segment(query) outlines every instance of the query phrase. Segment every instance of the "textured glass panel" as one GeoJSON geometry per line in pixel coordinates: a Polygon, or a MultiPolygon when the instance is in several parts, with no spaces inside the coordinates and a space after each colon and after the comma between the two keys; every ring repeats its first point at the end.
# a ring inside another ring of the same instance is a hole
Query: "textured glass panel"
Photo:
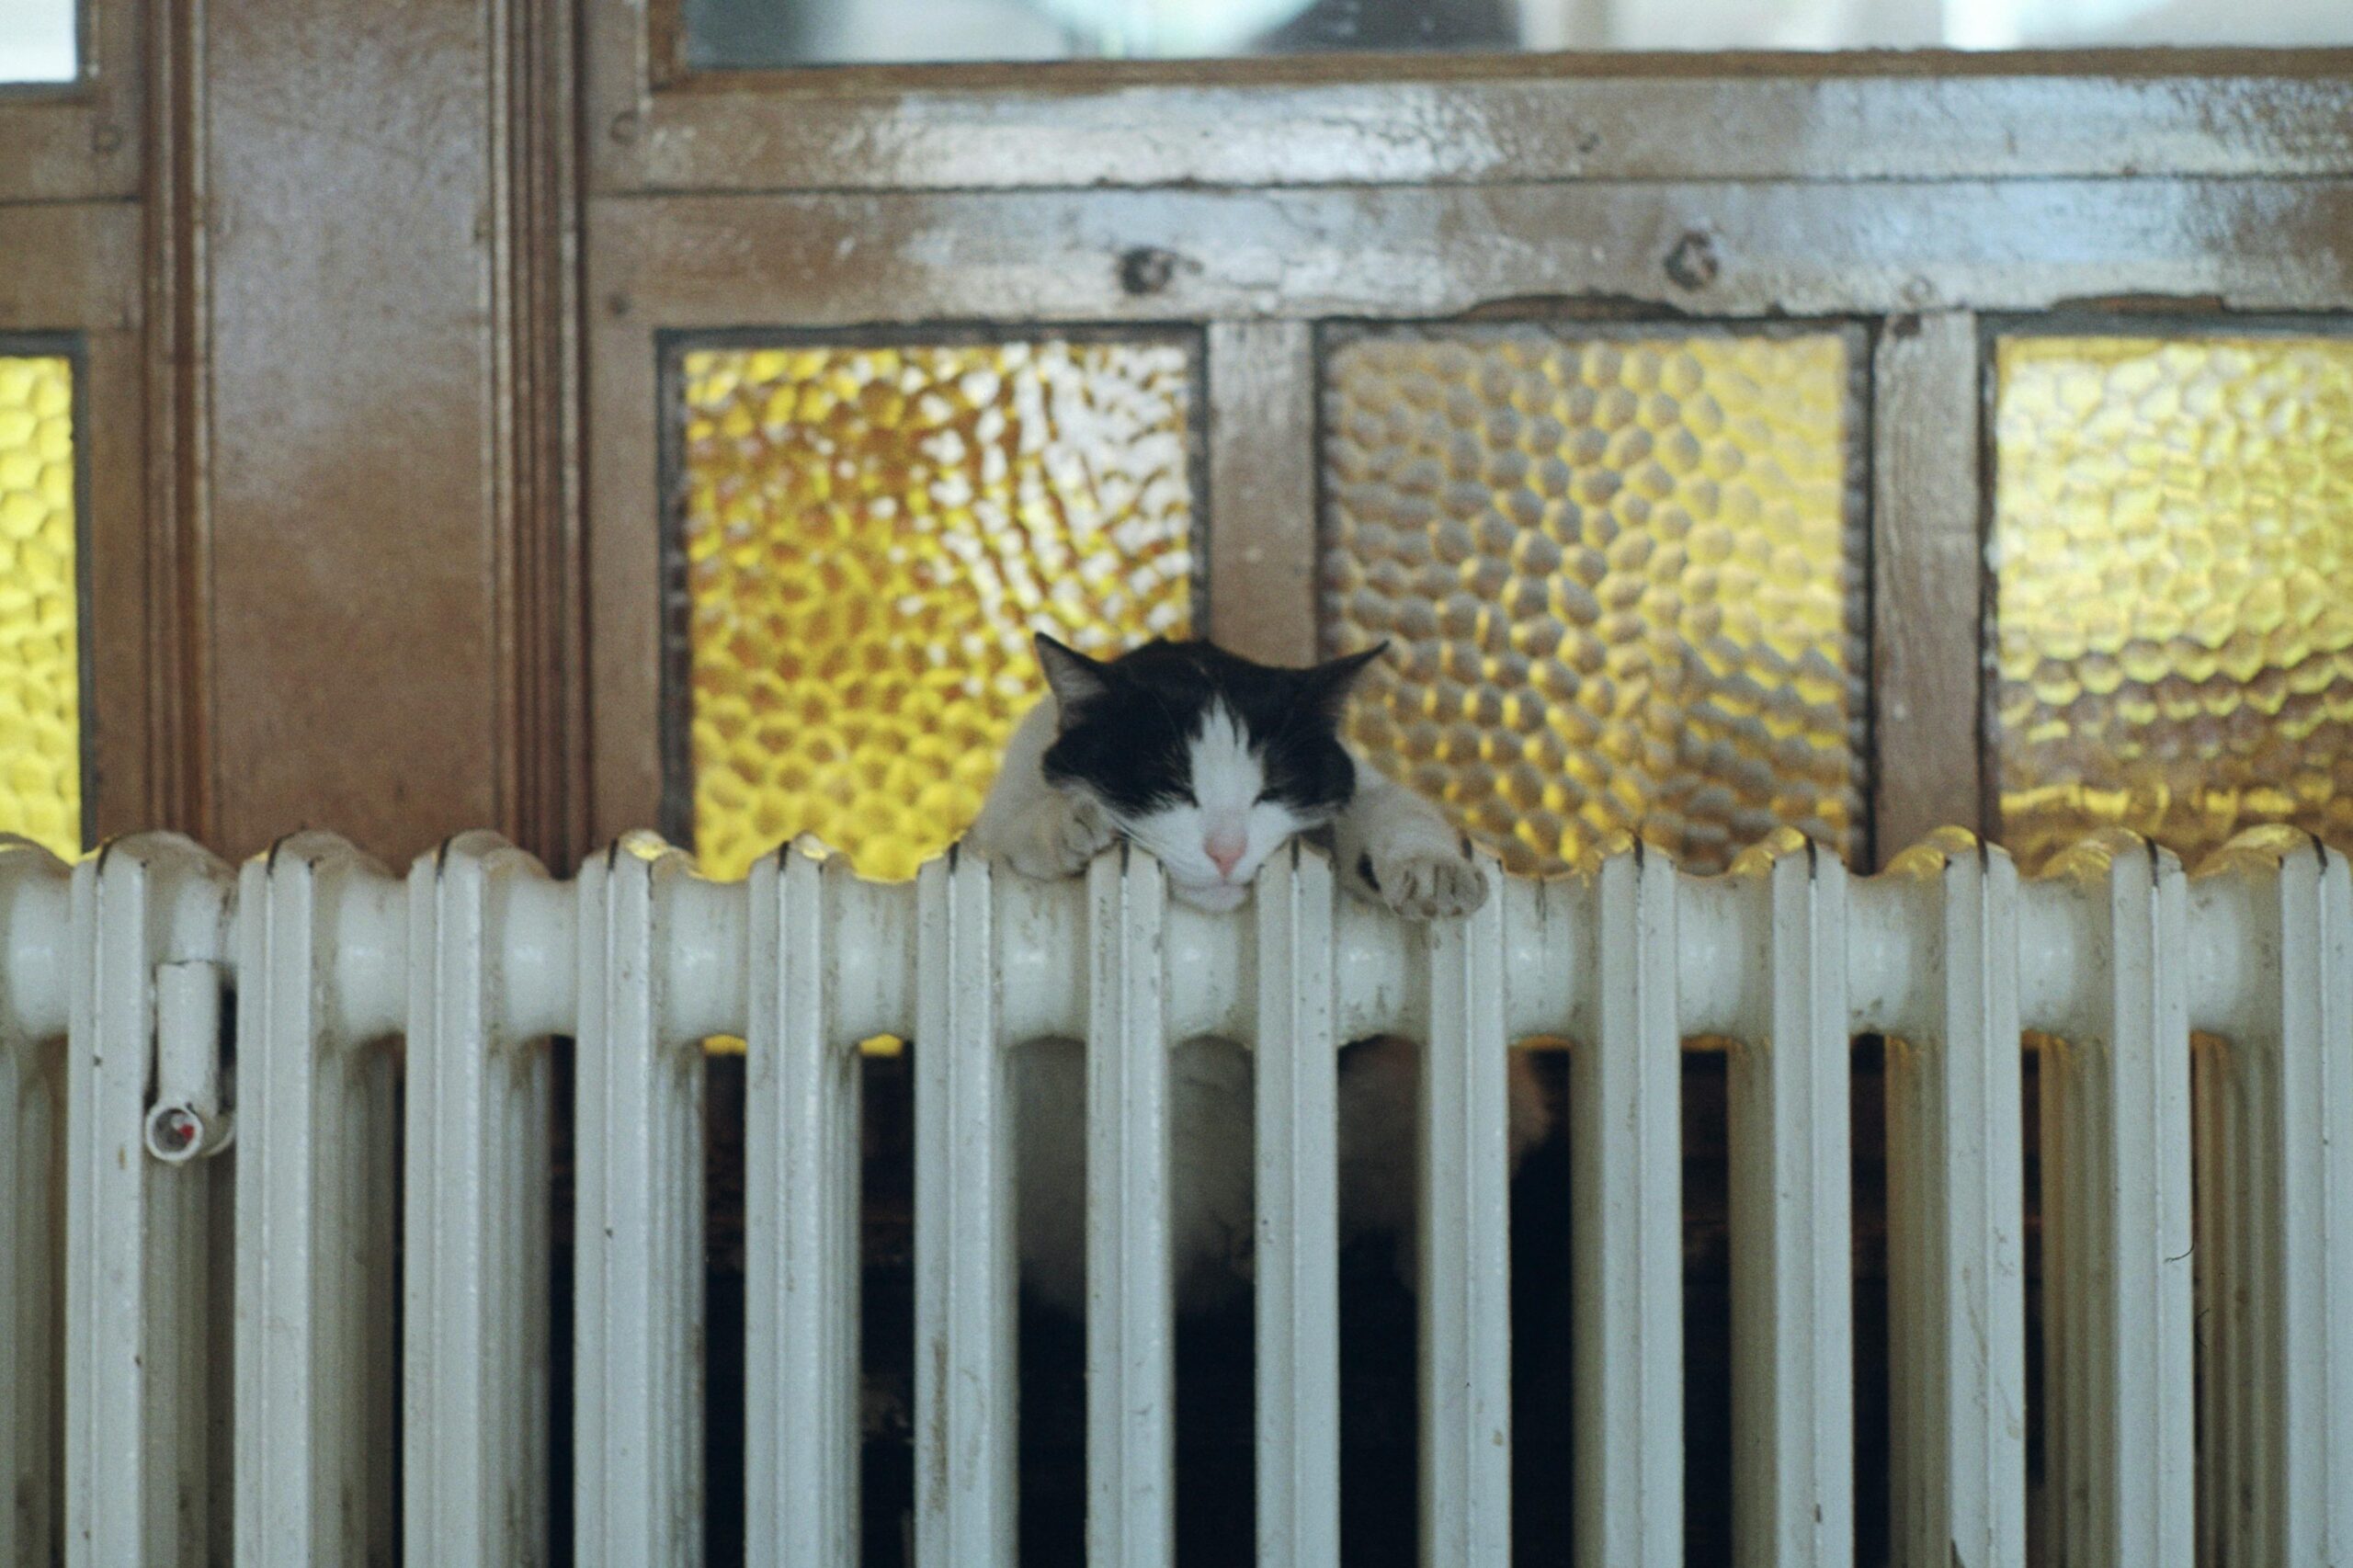
{"type": "Polygon", "coordinates": [[[790,835],[814,833],[870,875],[900,879],[943,847],[975,816],[1011,726],[1042,691],[1029,632],[1045,629],[1083,650],[1108,653],[1153,635],[1188,635],[1191,618],[1191,354],[1175,340],[1052,341],[698,349],[685,355],[685,543],[692,699],[693,834],[705,868],[730,876],[790,835]]]}
{"type": "Polygon", "coordinates": [[[1327,357],[1324,626],[1340,650],[1392,641],[1355,706],[1354,736],[1383,767],[1446,806],[1518,870],[1557,869],[1627,831],[1709,869],[1785,823],[1845,849],[1859,812],[1864,701],[1862,509],[1855,503],[1850,340],[1842,334],[1670,333],[1515,325],[1376,332],[1338,342],[1327,357]]]}
{"type": "Polygon", "coordinates": [[[60,357],[0,357],[0,831],[24,835],[69,858],[81,851],[81,834],[75,494],[71,361],[60,357]]]}
{"type": "Polygon", "coordinates": [[[1996,746],[2004,836],[2025,864],[2036,865],[2085,832],[2114,824],[2152,835],[2192,860],[2250,824],[2287,822],[2353,848],[2353,341],[2308,337],[2019,337],[1998,344],[1995,421],[1996,746]]]}

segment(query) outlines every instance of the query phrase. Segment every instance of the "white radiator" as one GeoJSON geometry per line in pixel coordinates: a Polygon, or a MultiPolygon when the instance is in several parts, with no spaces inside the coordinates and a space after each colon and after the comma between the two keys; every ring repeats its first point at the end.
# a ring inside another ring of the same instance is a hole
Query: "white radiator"
{"type": "Polygon", "coordinates": [[[130,837],[68,869],[29,845],[0,846],[0,1563],[328,1565],[382,1560],[396,1534],[416,1568],[544,1562],[548,1522],[548,1036],[577,1040],[575,1551],[587,1568],[693,1562],[701,1555],[701,1040],[748,1039],[747,1533],[754,1562],[847,1567],[858,1551],[858,1040],[895,1033],[916,1040],[916,1549],[926,1568],[1009,1566],[1015,1543],[1015,1289],[1005,1042],[1057,1032],[1090,1040],[1088,1540],[1094,1562],[1139,1568],[1170,1562],[1173,1507],[1164,1040],[1214,1032],[1256,1041],[1258,1560],[1302,1568],[1336,1563],[1338,1466],[1334,1113],[1336,1046],[1385,1029],[1427,1040],[1421,1345],[1423,1562],[1446,1568],[1507,1562],[1511,1466],[1504,1117],[1509,1041],[1570,1038],[1576,1545],[1581,1564],[1677,1568],[1683,1551],[1678,1051],[1688,1036],[1732,1039],[1734,1527],[1744,1564],[1852,1562],[1849,1037],[1886,1033],[1896,1561],[1920,1568],[2022,1564],[2027,1544],[2019,1033],[2048,1030],[2042,1099],[2050,1559],[2075,1565],[2322,1564],[2353,1560],[2353,890],[2343,859],[2274,832],[2222,853],[2196,876],[2130,836],[2094,841],[2022,885],[2003,853],[1952,834],[1861,880],[1792,838],[1705,880],[1637,851],[1570,881],[1509,881],[1470,920],[1417,929],[1344,896],[1313,854],[1270,864],[1244,912],[1215,917],[1166,904],[1156,866],[1113,852],[1079,882],[1036,885],[951,855],[896,887],[791,853],[718,884],[652,839],[626,840],[563,883],[490,835],[466,834],[396,879],[328,835],[298,835],[235,874],[179,838],[130,837]],[[234,1085],[215,1047],[233,994],[234,1085]]]}

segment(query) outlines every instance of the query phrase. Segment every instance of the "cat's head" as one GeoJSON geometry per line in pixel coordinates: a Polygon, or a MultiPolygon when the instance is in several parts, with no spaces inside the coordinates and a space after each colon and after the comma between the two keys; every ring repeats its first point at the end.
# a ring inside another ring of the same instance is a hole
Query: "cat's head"
{"type": "Polygon", "coordinates": [[[1252,877],[1269,855],[1297,834],[1323,826],[1351,801],[1356,784],[1355,767],[1337,736],[1340,710],[1350,685],[1380,647],[1302,670],[1261,665],[1202,642],[1154,642],[1108,661],[1096,661],[1040,633],[1036,647],[1058,707],[1060,733],[1042,761],[1045,777],[1055,788],[1083,790],[1093,797],[1130,839],[1151,851],[1165,866],[1174,895],[1199,907],[1231,910],[1244,901],[1252,877]]]}

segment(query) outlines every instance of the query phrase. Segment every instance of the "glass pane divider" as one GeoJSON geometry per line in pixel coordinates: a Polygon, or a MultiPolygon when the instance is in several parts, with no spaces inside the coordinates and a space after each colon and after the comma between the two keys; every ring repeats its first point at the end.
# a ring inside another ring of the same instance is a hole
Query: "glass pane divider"
{"type": "Polygon", "coordinates": [[[1871,362],[1871,517],[1872,842],[1876,864],[1946,824],[1978,830],[1988,817],[1983,781],[1983,639],[1985,628],[1981,370],[1978,319],[1966,311],[1893,316],[1881,326],[1871,362]]]}

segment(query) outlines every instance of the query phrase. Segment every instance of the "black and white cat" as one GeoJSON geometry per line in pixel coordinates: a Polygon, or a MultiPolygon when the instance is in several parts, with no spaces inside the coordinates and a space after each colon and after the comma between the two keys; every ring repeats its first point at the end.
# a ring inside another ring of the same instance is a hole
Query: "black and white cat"
{"type": "MultiPolygon", "coordinates": [[[[1355,757],[1338,737],[1339,715],[1351,684],[1380,649],[1301,670],[1263,666],[1203,642],[1153,642],[1109,661],[1095,661],[1040,634],[1036,644],[1051,692],[1017,728],[996,781],[964,844],[1029,877],[1051,880],[1080,874],[1095,855],[1122,835],[1152,852],[1164,867],[1173,898],[1212,912],[1239,907],[1267,858],[1301,833],[1327,836],[1346,886],[1417,921],[1469,914],[1487,894],[1461,837],[1431,805],[1355,757]]],[[[1169,1081],[1173,1266],[1180,1311],[1212,1309],[1242,1288],[1254,1257],[1252,1057],[1241,1044],[1204,1038],[1176,1046],[1169,1081]]],[[[1021,1045],[1013,1057],[1019,1165],[1019,1246],[1025,1280],[1041,1300],[1075,1313],[1085,1303],[1085,1051],[1080,1041],[1051,1040],[1021,1045]]],[[[1339,1072],[1339,1178],[1343,1240],[1378,1230],[1411,1233],[1418,1051],[1407,1041],[1382,1039],[1348,1047],[1339,1072]]],[[[1541,1089],[1517,1052],[1509,1079],[1512,1167],[1550,1125],[1541,1089]]]]}

